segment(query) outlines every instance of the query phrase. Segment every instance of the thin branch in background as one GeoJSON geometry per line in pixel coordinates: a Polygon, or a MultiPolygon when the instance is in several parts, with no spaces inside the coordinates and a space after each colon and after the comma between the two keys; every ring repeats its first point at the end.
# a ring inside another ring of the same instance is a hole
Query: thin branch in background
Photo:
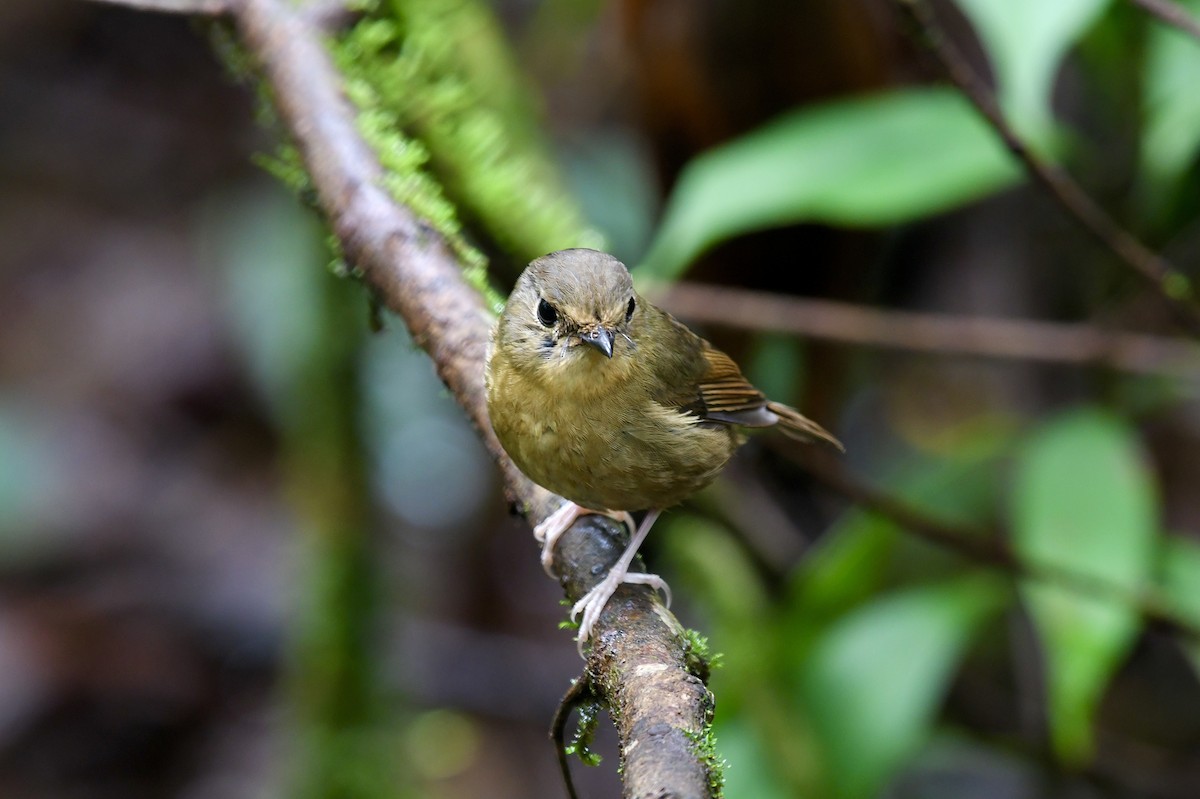
{"type": "MultiPolygon", "coordinates": [[[[237,0],[91,0],[95,2],[145,11],[203,16],[222,16],[233,11],[237,0]]],[[[346,0],[307,0],[297,4],[299,10],[319,28],[328,32],[338,30],[350,22],[361,13],[350,6],[346,0]]]]}
{"type": "Polygon", "coordinates": [[[104,4],[127,7],[139,10],[207,16],[217,16],[227,13],[231,10],[231,0],[92,0],[104,4]]]}
{"type": "Polygon", "coordinates": [[[1200,336],[1200,311],[1195,304],[1195,296],[1190,279],[1167,260],[1147,247],[1106,213],[1065,171],[1040,159],[1008,123],[991,93],[975,73],[963,55],[946,36],[926,0],[896,0],[898,7],[920,32],[925,43],[952,81],[984,117],[1033,179],[1073,218],[1097,240],[1151,285],[1171,310],[1179,324],[1193,335],[1200,336]]]}
{"type": "Polygon", "coordinates": [[[1134,5],[1168,25],[1175,27],[1185,33],[1200,40],[1200,23],[1185,10],[1175,3],[1164,0],[1130,0],[1134,5]]]}
{"type": "Polygon", "coordinates": [[[917,537],[983,565],[1014,576],[1064,588],[1079,594],[1120,603],[1136,612],[1146,627],[1166,631],[1190,642],[1200,643],[1200,626],[1176,613],[1155,595],[1116,584],[1106,579],[1051,564],[1032,564],[1025,561],[1014,551],[1008,539],[1000,535],[999,531],[951,523],[930,515],[895,496],[879,490],[847,473],[827,456],[784,441],[770,444],[802,465],[818,481],[856,506],[889,520],[917,537]]]}
{"type": "Polygon", "coordinates": [[[656,300],[669,312],[689,321],[756,331],[777,332],[863,346],[950,355],[1011,359],[1076,366],[1100,366],[1130,373],[1200,379],[1200,343],[1147,335],[1108,332],[1091,325],[883,310],[856,304],[689,283],[671,284],[656,300]]]}

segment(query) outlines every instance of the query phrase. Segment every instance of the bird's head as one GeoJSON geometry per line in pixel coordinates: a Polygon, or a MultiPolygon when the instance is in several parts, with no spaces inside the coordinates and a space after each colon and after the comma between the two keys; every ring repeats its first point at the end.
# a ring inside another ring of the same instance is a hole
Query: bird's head
{"type": "Polygon", "coordinates": [[[503,347],[516,367],[551,373],[571,371],[584,379],[580,366],[589,366],[587,379],[595,380],[601,376],[614,377],[625,371],[634,349],[641,301],[635,291],[627,267],[611,255],[589,249],[568,249],[549,254],[532,262],[521,275],[507,303],[499,323],[498,346],[503,347]]]}

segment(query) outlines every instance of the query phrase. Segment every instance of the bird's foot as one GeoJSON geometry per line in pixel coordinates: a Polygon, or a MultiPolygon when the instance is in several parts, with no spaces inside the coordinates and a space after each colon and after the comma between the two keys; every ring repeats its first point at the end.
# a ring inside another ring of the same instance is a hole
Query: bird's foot
{"type": "Polygon", "coordinates": [[[614,567],[603,580],[596,585],[573,606],[570,617],[573,621],[581,614],[577,636],[577,645],[580,655],[583,656],[583,647],[590,637],[593,629],[601,613],[619,585],[626,583],[647,585],[663,594],[669,609],[671,602],[671,591],[666,581],[656,574],[637,572],[629,572],[614,567]]]}
{"type": "Polygon", "coordinates": [[[534,528],[535,538],[543,544],[541,559],[544,570],[553,577],[554,552],[558,540],[577,519],[586,515],[605,515],[625,524],[631,532],[636,528],[633,518],[628,512],[623,511],[619,512],[589,509],[567,500],[561,507],[534,528]]]}
{"type": "Polygon", "coordinates": [[[641,584],[649,586],[654,590],[660,592],[663,596],[664,603],[666,608],[670,610],[673,600],[671,590],[666,581],[658,575],[650,573],[635,572],[626,574],[622,582],[632,584],[641,584]]]}

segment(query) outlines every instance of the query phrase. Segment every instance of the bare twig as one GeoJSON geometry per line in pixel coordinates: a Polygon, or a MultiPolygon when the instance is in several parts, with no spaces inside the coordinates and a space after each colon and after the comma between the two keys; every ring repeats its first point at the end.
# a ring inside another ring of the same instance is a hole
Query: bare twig
{"type": "MultiPolygon", "coordinates": [[[[613,617],[596,639],[588,659],[585,676],[595,693],[604,701],[617,726],[624,777],[623,796],[628,799],[659,796],[677,799],[700,799],[712,796],[711,765],[698,756],[697,735],[710,721],[713,699],[700,676],[688,665],[689,652],[680,645],[683,632],[674,618],[651,593],[638,586],[622,585],[607,605],[601,618],[613,617]],[[663,635],[663,629],[675,630],[676,635],[663,635]]],[[[566,592],[573,599],[580,598],[621,555],[627,542],[624,526],[607,517],[589,516],[581,520],[587,534],[561,538],[556,551],[556,563],[562,560],[566,592]],[[599,561],[605,566],[597,572],[593,566],[599,561]]]]}
{"type": "Polygon", "coordinates": [[[1200,40],[1200,23],[1177,4],[1166,0],[1130,0],[1138,7],[1161,21],[1178,29],[1200,40]]]}
{"type": "Polygon", "coordinates": [[[847,303],[688,283],[673,284],[657,300],[666,309],[686,320],[751,330],[779,332],[865,346],[943,354],[1014,359],[1082,366],[1095,365],[1140,374],[1200,378],[1200,343],[1153,336],[1110,332],[1085,324],[1064,324],[1025,320],[957,316],[942,314],[883,310],[847,303]]]}
{"type": "MultiPolygon", "coordinates": [[[[496,439],[487,416],[483,369],[492,320],[479,293],[467,285],[445,241],[381,189],[382,167],[357,132],[354,112],[340,92],[339,78],[310,21],[293,10],[285,0],[241,0],[230,8],[246,48],[256,57],[315,187],[317,198],[346,256],[387,305],[403,318],[415,341],[431,355],[440,377],[466,411],[503,474],[509,499],[532,521],[541,521],[562,501],[532,483],[515,467],[496,439]]],[[[708,796],[708,767],[688,740],[703,730],[709,699],[703,684],[687,669],[686,652],[678,624],[647,588],[624,586],[601,614],[587,664],[593,686],[618,721],[626,796],[670,795],[697,799],[708,796]]],[[[556,567],[569,599],[580,598],[618,557],[623,528],[604,517],[584,517],[560,540],[556,567]]]]}
{"type": "Polygon", "coordinates": [[[586,674],[574,682],[560,701],[552,720],[550,735],[556,751],[561,774],[569,799],[578,799],[571,773],[565,737],[566,726],[572,711],[590,701],[595,701],[591,684],[586,674]]]}
{"type": "Polygon", "coordinates": [[[991,93],[975,73],[965,58],[943,32],[926,0],[896,0],[898,6],[922,33],[927,46],[940,63],[951,80],[983,116],[1030,175],[1061,207],[1099,242],[1150,284],[1172,311],[1178,323],[1192,334],[1200,337],[1200,320],[1190,279],[1160,255],[1151,250],[1109,216],[1065,171],[1041,160],[1008,123],[991,93]]]}
{"type": "Polygon", "coordinates": [[[933,517],[894,495],[878,490],[841,469],[824,453],[786,441],[775,440],[772,445],[803,465],[817,480],[855,505],[889,520],[918,537],[983,565],[1021,578],[1061,587],[1079,594],[1120,603],[1136,612],[1147,627],[1168,631],[1185,640],[1200,643],[1200,626],[1176,613],[1155,595],[1123,586],[1106,579],[1052,564],[1037,564],[1024,561],[998,531],[952,523],[933,517]]]}
{"type": "Polygon", "coordinates": [[[230,10],[230,0],[92,0],[101,3],[132,8],[139,10],[209,16],[222,15],[230,10]]]}

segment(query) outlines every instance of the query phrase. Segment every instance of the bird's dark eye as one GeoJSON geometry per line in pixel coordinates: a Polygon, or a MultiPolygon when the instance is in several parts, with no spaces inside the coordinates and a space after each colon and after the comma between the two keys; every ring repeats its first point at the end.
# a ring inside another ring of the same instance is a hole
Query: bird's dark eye
{"type": "Polygon", "coordinates": [[[558,316],[556,309],[542,298],[537,307],[537,314],[539,322],[546,327],[551,327],[557,322],[558,316]]]}
{"type": "Polygon", "coordinates": [[[636,307],[635,299],[631,297],[628,304],[625,317],[627,322],[631,319],[636,307]]]}

